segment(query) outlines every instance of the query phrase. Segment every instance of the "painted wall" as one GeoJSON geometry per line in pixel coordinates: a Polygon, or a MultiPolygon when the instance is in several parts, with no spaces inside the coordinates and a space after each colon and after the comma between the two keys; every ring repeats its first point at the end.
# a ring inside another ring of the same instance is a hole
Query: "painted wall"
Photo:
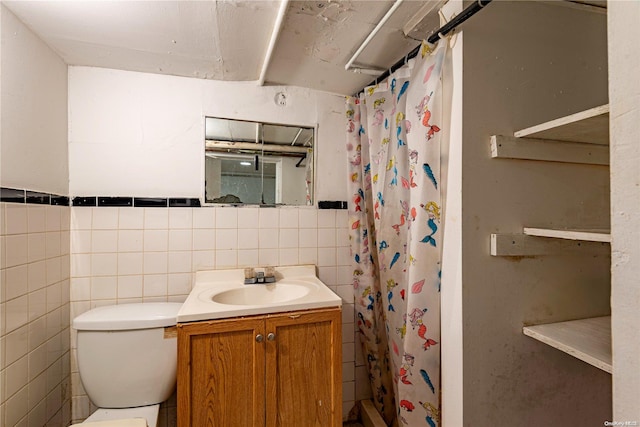
{"type": "Polygon", "coordinates": [[[589,108],[607,103],[607,62],[606,15],[536,2],[494,2],[464,25],[462,188],[462,285],[461,294],[463,313],[463,426],[515,425],[601,425],[611,418],[611,376],[605,372],[521,334],[523,325],[543,323],[609,314],[610,260],[608,256],[595,256],[590,252],[519,258],[489,256],[490,233],[521,233],[523,225],[592,228],[609,227],[609,167],[498,159],[491,159],[489,138],[491,134],[512,135],[514,131],[589,108]]]}
{"type": "Polygon", "coordinates": [[[640,393],[640,360],[637,355],[640,344],[640,334],[638,328],[638,302],[640,298],[640,290],[637,285],[640,274],[640,240],[638,236],[640,225],[640,143],[640,81],[637,74],[640,69],[640,58],[637,53],[640,36],[640,2],[608,2],[609,71],[610,75],[609,91],[610,105],[611,177],[612,265],[612,320],[613,342],[613,421],[640,421],[640,408],[637,397],[640,393]]]}
{"type": "MultiPolygon", "coordinates": [[[[0,425],[68,426],[70,419],[69,248],[69,207],[0,203],[0,425]]],[[[0,169],[1,186],[41,191],[64,195],[68,193],[67,138],[67,70],[65,64],[6,8],[0,4],[1,32],[0,92],[1,96],[0,169]]]]}
{"type": "Polygon", "coordinates": [[[69,138],[70,192],[73,196],[86,195],[157,197],[202,197],[204,182],[204,116],[210,116],[309,126],[318,126],[317,151],[317,200],[347,200],[344,182],[346,174],[346,160],[343,129],[343,97],[303,88],[276,86],[260,87],[254,82],[222,82],[86,67],[69,67],[69,138]],[[277,92],[287,93],[287,106],[276,106],[274,99],[277,92]]]}
{"type": "Polygon", "coordinates": [[[67,66],[60,58],[7,9],[2,5],[2,50],[1,57],[2,77],[1,96],[2,110],[0,179],[3,187],[22,188],[64,195],[68,193],[67,116],[67,66]]]}

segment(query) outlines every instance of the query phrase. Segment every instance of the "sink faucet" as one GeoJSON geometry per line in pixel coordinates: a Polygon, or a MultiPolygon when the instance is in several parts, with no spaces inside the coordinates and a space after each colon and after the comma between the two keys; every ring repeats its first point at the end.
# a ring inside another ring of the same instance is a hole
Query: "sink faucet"
{"type": "Polygon", "coordinates": [[[276,281],[274,269],[273,267],[265,267],[264,271],[260,271],[256,272],[254,268],[245,268],[245,275],[244,284],[260,284],[273,283],[276,281]]]}

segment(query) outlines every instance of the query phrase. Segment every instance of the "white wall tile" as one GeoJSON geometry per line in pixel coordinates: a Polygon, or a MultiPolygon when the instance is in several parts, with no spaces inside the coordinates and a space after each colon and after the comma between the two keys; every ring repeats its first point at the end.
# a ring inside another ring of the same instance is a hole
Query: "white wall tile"
{"type": "Polygon", "coordinates": [[[259,266],[275,266],[279,265],[279,258],[278,249],[265,249],[261,248],[259,251],[259,266]]]}
{"type": "Polygon", "coordinates": [[[44,288],[37,291],[32,292],[28,294],[28,318],[30,322],[40,317],[44,316],[47,312],[47,288],[44,288]]]}
{"type": "Polygon", "coordinates": [[[166,274],[145,274],[143,281],[143,297],[158,297],[162,296],[166,297],[168,293],[168,282],[166,274]]]}
{"type": "Polygon", "coordinates": [[[143,239],[144,234],[143,230],[118,230],[118,252],[139,252],[143,250],[143,239]]]}
{"type": "Polygon", "coordinates": [[[96,207],[92,209],[92,216],[93,214],[92,223],[92,230],[114,230],[118,228],[119,216],[119,212],[120,208],[116,207],[96,207]]]}
{"type": "Polygon", "coordinates": [[[9,300],[27,294],[28,290],[28,270],[27,265],[22,265],[14,267],[5,270],[4,282],[3,282],[5,294],[4,296],[4,300],[9,300]]]}
{"type": "Polygon", "coordinates": [[[215,252],[216,264],[216,268],[235,268],[237,265],[237,250],[216,250],[215,252]]]}
{"type": "Polygon", "coordinates": [[[211,250],[201,251],[196,251],[194,250],[192,254],[193,271],[208,270],[215,268],[215,251],[211,250]]]}
{"type": "Polygon", "coordinates": [[[7,324],[7,334],[5,337],[5,363],[8,365],[12,364],[20,358],[26,355],[28,351],[28,326],[23,326],[15,330],[11,330],[7,324]]]}
{"type": "Polygon", "coordinates": [[[260,208],[254,207],[244,207],[237,210],[238,217],[238,229],[251,228],[257,228],[259,224],[259,220],[260,208]]]}
{"type": "Polygon", "coordinates": [[[233,229],[237,228],[238,224],[238,217],[236,208],[228,207],[223,207],[219,208],[216,208],[216,219],[215,217],[216,224],[216,228],[221,229],[219,228],[233,229]]]}
{"type": "Polygon", "coordinates": [[[27,415],[29,406],[28,403],[28,387],[23,387],[20,391],[8,399],[5,404],[5,425],[10,426],[16,426],[20,420],[27,415]]]}
{"type": "Polygon", "coordinates": [[[46,341],[46,317],[41,317],[29,323],[28,328],[28,347],[29,351],[30,351],[45,343],[46,341]]]}
{"type": "Polygon", "coordinates": [[[91,277],[84,277],[82,278],[72,278],[71,281],[70,292],[71,290],[71,300],[76,301],[90,300],[91,296],[91,277]]]}
{"type": "Polygon", "coordinates": [[[58,257],[56,258],[50,258],[46,260],[46,282],[48,286],[59,281],[62,280],[62,263],[63,257],[58,257]]]}
{"type": "Polygon", "coordinates": [[[71,277],[87,277],[91,276],[91,261],[92,257],[91,254],[74,254],[70,256],[71,262],[71,277]]]}
{"type": "Polygon", "coordinates": [[[302,246],[299,250],[299,260],[300,264],[317,264],[318,258],[318,252],[316,247],[310,248],[302,248],[302,246]]]}
{"type": "Polygon", "coordinates": [[[122,252],[117,254],[118,258],[117,271],[118,275],[138,275],[143,273],[143,252],[122,252]]]}
{"type": "MultiPolygon", "coordinates": [[[[33,380],[47,368],[47,345],[43,344],[32,351],[28,355],[28,380],[31,381],[33,380]]],[[[27,385],[27,382],[23,383],[27,385]]]]}
{"type": "Polygon", "coordinates": [[[117,284],[117,293],[118,299],[133,298],[142,298],[143,294],[143,275],[134,275],[132,276],[119,276],[117,284]]]}
{"type": "Polygon", "coordinates": [[[61,230],[61,213],[63,209],[69,209],[64,207],[54,206],[47,206],[45,210],[45,217],[46,215],[45,222],[46,220],[45,228],[47,232],[53,232],[61,230]]]}
{"type": "Polygon", "coordinates": [[[278,208],[279,214],[279,223],[281,229],[292,228],[298,228],[298,208],[288,208],[284,207],[279,209],[278,208]]]}
{"type": "Polygon", "coordinates": [[[192,277],[191,273],[179,273],[175,274],[168,274],[168,295],[188,295],[192,288],[192,277]]]}
{"type": "Polygon", "coordinates": [[[168,216],[169,216],[167,208],[144,208],[144,229],[168,229],[168,216]]]}
{"type": "Polygon", "coordinates": [[[337,285],[347,285],[352,286],[353,278],[353,268],[350,264],[346,266],[339,266],[337,269],[337,285]]]}
{"type": "Polygon", "coordinates": [[[45,235],[45,244],[46,248],[45,255],[48,258],[60,256],[62,254],[61,245],[61,231],[55,232],[47,232],[45,235]]]}
{"type": "Polygon", "coordinates": [[[346,247],[350,246],[349,236],[349,232],[348,228],[344,227],[342,228],[336,228],[336,234],[335,232],[336,240],[336,246],[341,247],[346,247]]]}
{"type": "Polygon", "coordinates": [[[321,209],[317,211],[318,213],[318,228],[335,228],[336,224],[336,217],[335,210],[329,209],[321,209]]]}
{"type": "Polygon", "coordinates": [[[216,235],[215,246],[216,250],[233,250],[237,249],[238,245],[238,229],[216,229],[216,235]]]}
{"type": "MultiPolygon", "coordinates": [[[[5,387],[6,397],[12,396],[28,383],[28,356],[23,356],[11,365],[7,366],[5,374],[5,387]]],[[[46,354],[45,356],[45,363],[46,361],[46,354]]]]}
{"type": "Polygon", "coordinates": [[[259,265],[259,253],[258,249],[239,249],[238,252],[238,267],[251,267],[259,265]]]}
{"type": "Polygon", "coordinates": [[[27,229],[28,233],[42,233],[46,231],[46,212],[44,206],[32,205],[27,205],[27,229]]]}
{"type": "Polygon", "coordinates": [[[351,343],[355,341],[355,324],[353,323],[343,323],[342,326],[342,342],[345,343],[351,343]]]}
{"type": "MultiPolygon", "coordinates": [[[[23,295],[23,296],[10,300],[5,303],[5,324],[6,332],[11,332],[25,325],[28,321],[28,299],[27,295],[23,295]]],[[[9,347],[11,344],[7,342],[9,347]]]]}
{"type": "Polygon", "coordinates": [[[198,251],[201,250],[211,250],[215,249],[216,234],[216,230],[210,229],[193,229],[193,249],[198,251]]]}
{"type": "Polygon", "coordinates": [[[298,257],[298,248],[279,248],[279,265],[298,265],[299,262],[298,257]]]}
{"type": "Polygon", "coordinates": [[[318,248],[318,261],[317,266],[336,266],[336,248],[318,248]]]}
{"type": "Polygon", "coordinates": [[[135,229],[140,230],[144,228],[144,208],[121,207],[118,211],[119,218],[118,223],[118,227],[120,230],[127,229],[135,229]]]}
{"type": "Polygon", "coordinates": [[[261,228],[259,231],[259,248],[262,249],[274,248],[278,248],[279,244],[279,230],[276,228],[261,228]]]}
{"type": "Polygon", "coordinates": [[[117,275],[117,253],[99,253],[97,254],[91,254],[91,275],[95,277],[96,276],[112,276],[117,275]]]}
{"type": "Polygon", "coordinates": [[[71,238],[71,252],[75,254],[86,254],[91,253],[91,230],[79,230],[73,232],[71,238]]]}
{"type": "Polygon", "coordinates": [[[192,270],[192,251],[173,251],[168,253],[168,273],[190,273],[192,270]]]}
{"type": "Polygon", "coordinates": [[[28,257],[28,239],[26,234],[21,234],[19,235],[9,235],[5,236],[5,268],[27,263],[28,257]]]}
{"type": "Polygon", "coordinates": [[[272,228],[279,228],[279,214],[278,209],[272,208],[261,208],[259,215],[259,229],[272,228]]]}
{"type": "Polygon", "coordinates": [[[348,228],[348,210],[342,209],[340,210],[336,210],[336,228],[348,228]]]}
{"type": "Polygon", "coordinates": [[[118,230],[99,230],[93,229],[91,237],[91,252],[116,252],[118,248],[118,230]]]}
{"type": "Polygon", "coordinates": [[[193,208],[169,208],[169,229],[191,229],[193,225],[193,208]]]}
{"type": "Polygon", "coordinates": [[[102,277],[91,277],[91,300],[104,299],[115,299],[118,295],[118,280],[117,276],[106,276],[102,277]]]}
{"type": "Polygon", "coordinates": [[[318,244],[318,233],[316,228],[310,229],[312,228],[299,228],[298,233],[299,247],[304,248],[317,248],[318,244]]]}
{"type": "MultiPolygon", "coordinates": [[[[27,205],[9,204],[5,205],[5,223],[4,234],[10,235],[15,234],[22,234],[27,233],[27,205]]],[[[4,230],[0,230],[1,233],[4,230]]]]}
{"type": "Polygon", "coordinates": [[[193,240],[192,236],[193,232],[191,228],[187,229],[169,229],[169,243],[168,248],[172,251],[191,251],[193,247],[193,240]]]}
{"type": "Polygon", "coordinates": [[[168,256],[167,252],[144,252],[144,264],[143,271],[145,275],[150,274],[166,274],[168,270],[167,271],[167,266],[168,256]]]}
{"type": "Polygon", "coordinates": [[[143,236],[143,246],[145,252],[151,252],[168,251],[168,230],[165,229],[161,230],[150,229],[145,229],[143,236]]]}
{"type": "Polygon", "coordinates": [[[216,208],[204,207],[206,208],[195,208],[193,211],[193,229],[211,229],[215,228],[216,224],[216,208]]]}
{"type": "Polygon", "coordinates": [[[46,233],[31,233],[27,235],[28,255],[28,262],[32,262],[41,260],[45,259],[46,255],[46,233]]]}
{"type": "Polygon", "coordinates": [[[344,266],[350,266],[351,264],[351,258],[352,260],[351,254],[350,247],[346,246],[348,247],[340,247],[336,248],[336,261],[337,265],[344,266]]]}
{"type": "Polygon", "coordinates": [[[258,249],[259,245],[259,229],[255,228],[238,228],[238,249],[258,249]]]}
{"type": "Polygon", "coordinates": [[[92,230],[92,208],[88,207],[72,207],[71,210],[70,225],[72,230],[92,230]]]}
{"type": "Polygon", "coordinates": [[[344,303],[353,304],[354,304],[354,293],[353,286],[351,285],[338,285],[336,289],[336,293],[343,299],[344,303]]]}
{"type": "Polygon", "coordinates": [[[299,222],[299,228],[317,228],[317,213],[318,211],[314,208],[298,208],[299,222]]]}
{"type": "Polygon", "coordinates": [[[324,229],[318,229],[318,233],[317,242],[319,248],[334,247],[336,246],[336,237],[335,232],[332,232],[332,230],[324,229]]]}
{"type": "Polygon", "coordinates": [[[279,248],[298,248],[298,228],[281,228],[279,231],[279,248]]]}
{"type": "Polygon", "coordinates": [[[330,286],[333,291],[335,291],[336,281],[336,268],[332,266],[318,266],[318,276],[321,281],[327,285],[330,286]]]}

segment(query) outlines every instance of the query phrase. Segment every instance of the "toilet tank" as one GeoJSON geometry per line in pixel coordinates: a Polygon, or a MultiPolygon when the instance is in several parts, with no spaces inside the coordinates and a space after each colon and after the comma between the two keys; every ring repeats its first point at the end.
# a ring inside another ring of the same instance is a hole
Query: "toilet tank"
{"type": "Polygon", "coordinates": [[[176,325],[176,316],[181,306],[179,303],[143,303],[98,307],[82,314],[74,319],[73,328],[77,330],[77,355],[78,369],[83,386],[92,402],[100,408],[124,408],[150,405],[160,403],[169,398],[175,388],[177,364],[177,340],[175,331],[165,331],[166,328],[176,325]]]}

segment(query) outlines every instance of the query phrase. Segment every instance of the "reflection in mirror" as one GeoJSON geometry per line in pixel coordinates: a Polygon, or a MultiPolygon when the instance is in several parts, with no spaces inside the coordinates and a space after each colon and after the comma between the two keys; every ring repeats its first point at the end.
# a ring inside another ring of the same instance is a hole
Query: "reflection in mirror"
{"type": "Polygon", "coordinates": [[[311,205],[313,201],[313,156],[314,128],[206,117],[205,124],[205,203],[311,205]]]}

